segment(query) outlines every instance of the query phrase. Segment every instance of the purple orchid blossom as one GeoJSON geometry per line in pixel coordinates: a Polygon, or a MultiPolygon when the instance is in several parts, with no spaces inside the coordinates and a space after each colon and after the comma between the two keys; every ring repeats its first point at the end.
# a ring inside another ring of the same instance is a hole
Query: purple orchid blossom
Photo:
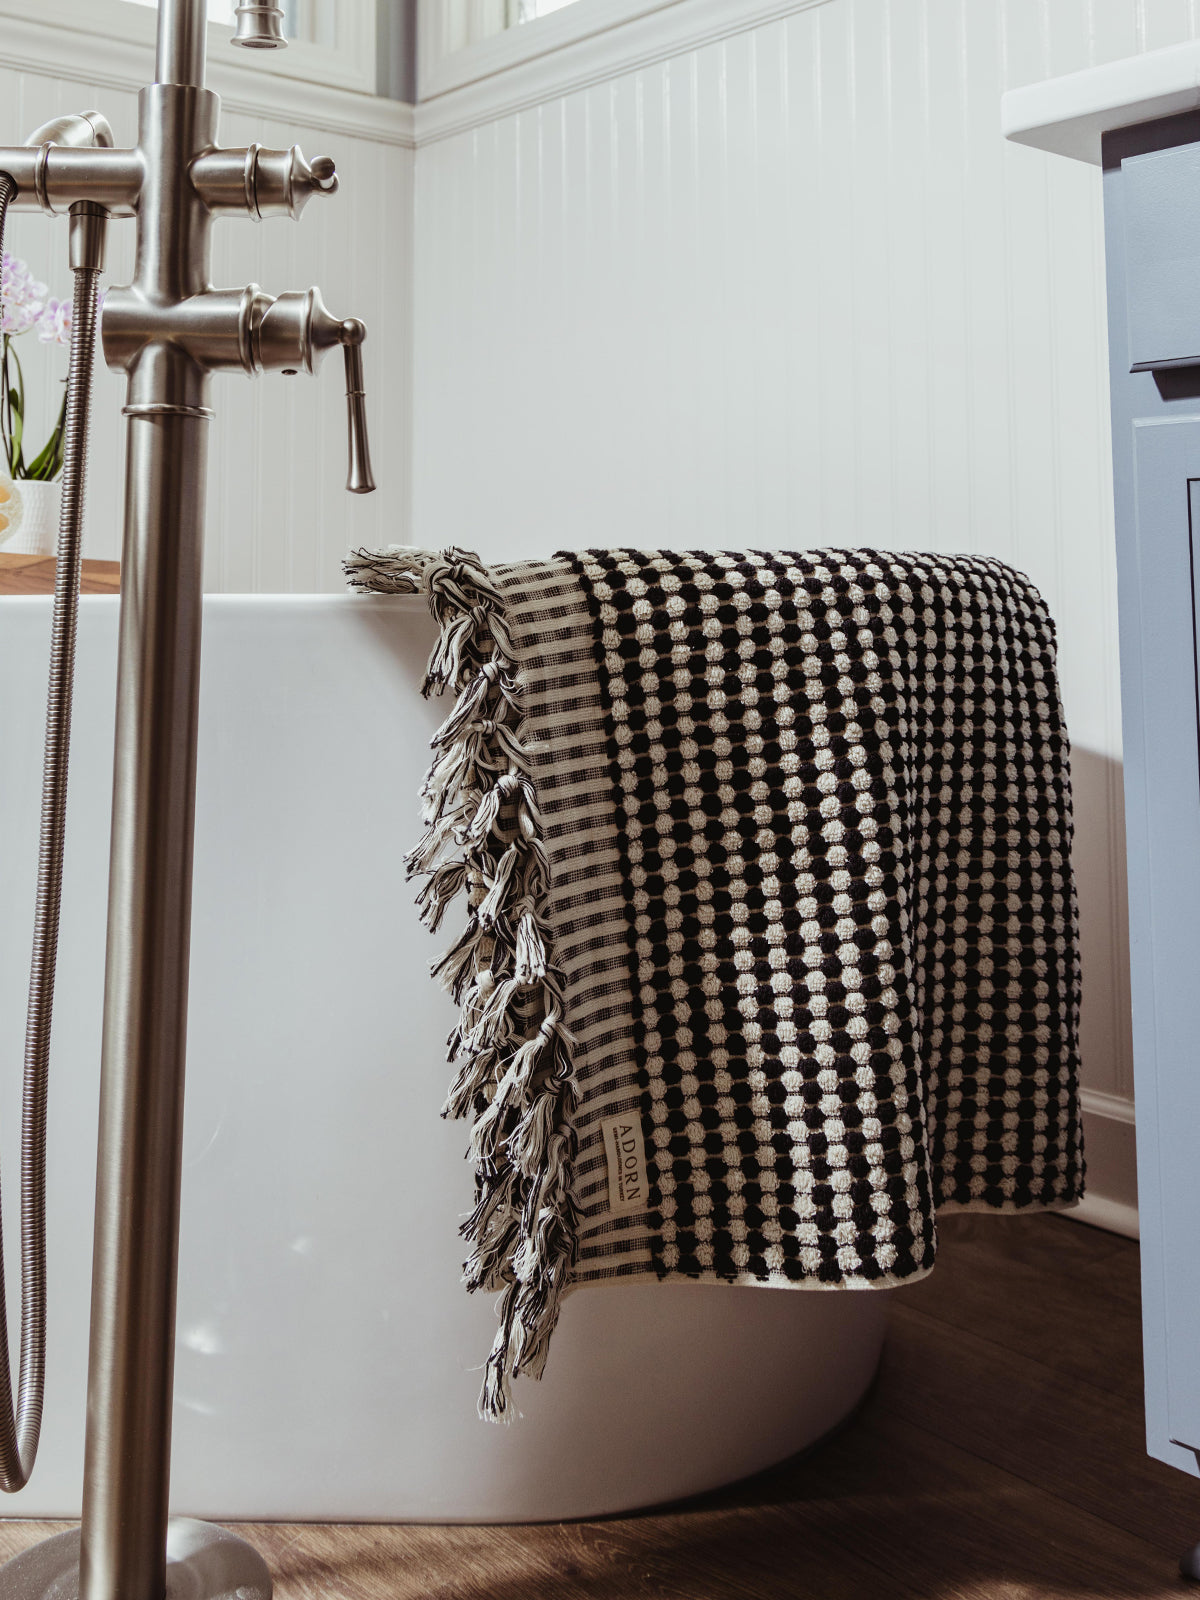
{"type": "Polygon", "coordinates": [[[22,367],[11,341],[25,333],[35,332],[41,344],[70,347],[72,324],[72,301],[51,296],[46,285],[35,279],[25,260],[6,251],[0,259],[0,436],[4,459],[11,477],[49,481],[58,476],[62,466],[62,447],[65,418],[65,395],[58,419],[46,446],[27,464],[24,453],[25,389],[22,367]]]}
{"type": "Polygon", "coordinates": [[[70,347],[72,319],[72,302],[68,299],[51,298],[46,302],[35,326],[41,343],[54,344],[70,347]]]}

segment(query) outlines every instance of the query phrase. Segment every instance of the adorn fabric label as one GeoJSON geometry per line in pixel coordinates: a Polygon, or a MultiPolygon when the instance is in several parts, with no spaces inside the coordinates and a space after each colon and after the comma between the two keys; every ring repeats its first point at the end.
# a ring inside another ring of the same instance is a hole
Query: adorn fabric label
{"type": "Polygon", "coordinates": [[[648,1183],[640,1113],[636,1111],[610,1118],[601,1123],[608,1168],[609,1190],[609,1209],[614,1214],[627,1214],[648,1209],[648,1183]]]}

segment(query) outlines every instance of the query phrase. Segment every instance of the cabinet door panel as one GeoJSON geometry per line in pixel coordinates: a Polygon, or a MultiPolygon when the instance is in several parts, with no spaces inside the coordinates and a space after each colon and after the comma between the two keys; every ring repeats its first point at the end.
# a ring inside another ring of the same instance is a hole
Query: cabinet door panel
{"type": "Polygon", "coordinates": [[[1141,1130],[1156,1140],[1163,1200],[1160,1225],[1166,1317],[1165,1352],[1170,1438],[1191,1448],[1200,1448],[1200,752],[1196,655],[1197,573],[1200,557],[1200,416],[1186,416],[1134,424],[1134,452],[1142,666],[1139,701],[1144,735],[1148,846],[1143,866],[1151,909],[1148,959],[1138,963],[1151,985],[1135,997],[1142,1038],[1153,1037],[1157,1127],[1141,1130]]]}

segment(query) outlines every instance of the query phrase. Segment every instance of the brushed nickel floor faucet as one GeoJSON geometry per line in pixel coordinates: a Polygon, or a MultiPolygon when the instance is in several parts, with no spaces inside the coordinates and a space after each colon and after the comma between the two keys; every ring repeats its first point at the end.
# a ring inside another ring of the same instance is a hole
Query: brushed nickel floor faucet
{"type": "MultiPolygon", "coordinates": [[[[205,88],[206,0],[159,0],[156,81],[140,93],[138,145],[119,150],[99,113],[55,119],[23,146],[0,148],[0,239],[9,207],[68,214],[76,291],[47,737],[37,923],[27,1039],[22,1145],[22,1333],[17,1405],[12,1404],[6,1324],[0,1342],[0,1487],[18,1490],[32,1469],[40,1425],[45,1342],[44,1167],[46,1079],[58,914],[91,362],[105,227],[110,216],[136,219],[135,281],[109,290],[99,325],[106,361],[127,374],[127,447],[112,837],[82,1530],[45,1541],[0,1570],[0,1597],[11,1600],[270,1600],[271,1580],[257,1551],[220,1528],[168,1516],[202,583],[201,578],[210,375],[216,371],[311,373],[335,344],[346,356],[351,492],[372,490],[361,362],[362,322],[332,318],[316,289],[270,297],[256,286],[216,290],[210,284],[210,234],[214,215],[298,216],[312,195],[331,196],[338,186],[333,161],[260,148],[222,149],[217,145],[218,97],[205,88]]],[[[258,0],[242,0],[233,42],[258,49],[283,45],[281,8],[258,0]]]]}

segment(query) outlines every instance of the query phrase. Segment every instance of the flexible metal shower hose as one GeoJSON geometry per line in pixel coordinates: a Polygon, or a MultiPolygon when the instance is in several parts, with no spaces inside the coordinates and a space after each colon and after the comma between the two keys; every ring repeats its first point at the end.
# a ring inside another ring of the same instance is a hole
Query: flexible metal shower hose
{"type": "MultiPolygon", "coordinates": [[[[70,731],[81,562],[82,522],[100,272],[84,267],[75,271],[70,359],[65,418],[61,510],[52,627],[35,922],[26,1029],[21,1152],[21,1340],[17,1404],[14,1413],[4,1281],[3,1239],[0,1227],[0,1488],[9,1493],[21,1489],[30,1477],[39,1442],[44,1392],[46,1320],[46,1207],[45,1158],[48,1068],[60,913],[70,731]]],[[[0,173],[0,252],[2,256],[7,208],[17,189],[10,176],[0,173]]]]}

